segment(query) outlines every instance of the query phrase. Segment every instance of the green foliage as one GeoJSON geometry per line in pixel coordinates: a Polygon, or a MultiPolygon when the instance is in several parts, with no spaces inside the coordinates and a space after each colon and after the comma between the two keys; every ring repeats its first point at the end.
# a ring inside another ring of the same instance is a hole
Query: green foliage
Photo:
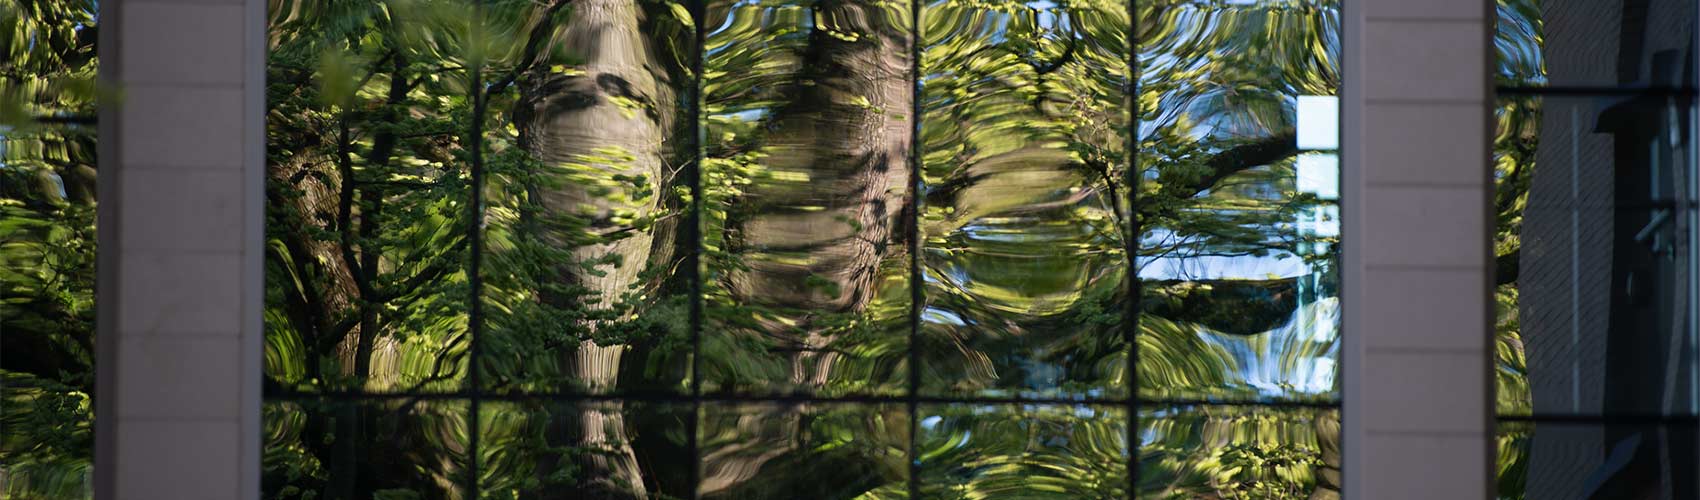
{"type": "Polygon", "coordinates": [[[88,498],[91,492],[94,329],[96,138],[91,123],[97,98],[95,41],[98,28],[93,1],[22,0],[0,4],[0,131],[0,333],[0,492],[0,497],[24,499],[88,498]]]}
{"type": "MultiPolygon", "coordinates": [[[[711,4],[701,20],[682,2],[400,1],[273,1],[271,12],[266,375],[273,391],[485,391],[510,395],[628,391],[790,392],[820,395],[899,394],[910,369],[922,370],[929,390],[1002,394],[1103,396],[1135,375],[1125,372],[1129,261],[1175,256],[1294,257],[1320,270],[1306,317],[1277,306],[1247,323],[1312,328],[1337,319],[1330,303],[1334,236],[1293,231],[1292,221],[1333,203],[1297,190],[1289,95],[1331,93],[1337,86],[1338,12],[1331,2],[1272,2],[1266,6],[1142,6],[1135,21],[1122,3],[1094,1],[1041,5],[999,1],[942,1],[926,5],[920,26],[910,26],[907,3],[774,1],[711,4]],[[910,286],[929,297],[923,368],[907,366],[910,286]],[[700,382],[691,380],[690,315],[701,300],[700,382]],[[908,240],[913,229],[930,282],[910,284],[908,240]],[[1043,342],[1026,366],[1003,368],[991,356],[1043,342]],[[911,169],[926,185],[920,213],[904,212],[911,169]],[[1142,68],[1129,68],[1130,30],[1140,37],[1142,68]],[[914,63],[922,67],[921,103],[909,103],[914,63]],[[922,29],[920,61],[908,61],[910,30],[922,29]],[[479,333],[480,359],[469,360],[471,331],[479,333]],[[694,47],[698,25],[708,31],[701,52],[694,47]],[[701,87],[690,86],[701,56],[701,87]]],[[[487,401],[475,418],[456,421],[456,409],[385,400],[368,408],[279,404],[267,416],[266,493],[281,497],[456,497],[468,456],[481,460],[478,487],[493,496],[518,498],[567,489],[664,498],[690,491],[679,457],[685,432],[702,431],[703,483],[738,498],[779,498],[800,490],[883,499],[905,492],[906,415],[858,407],[746,409],[688,430],[677,409],[487,401]],[[466,426],[479,425],[479,449],[464,449],[466,426]],[[804,471],[792,479],[749,476],[756,471],[804,471]]],[[[975,498],[1058,498],[1127,495],[1125,415],[1057,407],[1009,413],[950,407],[921,435],[932,492],[975,498]]],[[[1231,498],[1276,498],[1330,486],[1316,477],[1329,439],[1302,433],[1313,421],[1273,415],[1211,426],[1208,458],[1159,461],[1159,470],[1190,478],[1155,488],[1231,498]]],[[[1140,323],[1140,390],[1255,394],[1247,375],[1263,361],[1235,358],[1242,349],[1283,352],[1273,383],[1291,392],[1303,361],[1333,356],[1333,338],[1289,345],[1219,329],[1221,315],[1177,314],[1140,323]]],[[[1142,446],[1165,453],[1196,449],[1195,433],[1141,422],[1142,446]]],[[[1192,305],[1219,295],[1167,285],[1142,287],[1150,299],[1192,305]]]]}

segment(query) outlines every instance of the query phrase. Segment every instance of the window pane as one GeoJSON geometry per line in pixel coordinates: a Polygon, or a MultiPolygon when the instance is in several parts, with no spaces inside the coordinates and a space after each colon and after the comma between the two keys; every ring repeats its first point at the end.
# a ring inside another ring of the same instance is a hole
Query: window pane
{"type": "Polygon", "coordinates": [[[706,499],[770,500],[791,499],[882,499],[907,498],[910,416],[902,404],[871,405],[840,403],[811,403],[802,405],[710,403],[703,406],[699,440],[701,448],[699,494],[706,499]]]}
{"type": "Polygon", "coordinates": [[[1297,2],[1267,0],[1254,2],[1156,2],[1140,4],[1139,146],[1141,233],[1139,246],[1140,316],[1137,377],[1142,399],[1266,400],[1335,400],[1338,396],[1336,373],[1339,348],[1338,249],[1339,245],[1337,101],[1340,16],[1337,1],[1297,2]]]}
{"type": "Polygon", "coordinates": [[[1700,492],[1694,471],[1698,467],[1696,442],[1700,437],[1692,423],[1683,425],[1501,422],[1497,441],[1497,490],[1499,499],[1588,498],[1597,499],[1668,498],[1696,498],[1700,492]]]}
{"type": "Polygon", "coordinates": [[[917,447],[921,463],[921,496],[932,499],[999,498],[1045,499],[1126,498],[1128,485],[1127,412],[1121,407],[1057,405],[1001,405],[953,404],[922,406],[917,447]]]}
{"type": "Polygon", "coordinates": [[[266,296],[266,374],[272,387],[289,390],[442,391],[458,387],[465,374],[467,337],[470,172],[467,128],[472,110],[464,44],[473,3],[458,1],[376,2],[275,10],[269,26],[272,48],[268,58],[268,124],[266,296]]]}
{"type": "Polygon", "coordinates": [[[27,126],[9,130],[0,125],[0,478],[0,498],[89,498],[92,473],[95,366],[96,201],[95,196],[96,134],[92,126],[27,126]]]}
{"type": "Polygon", "coordinates": [[[1009,4],[929,3],[923,10],[922,115],[924,214],[921,220],[926,305],[923,314],[922,391],[937,395],[1111,398],[1126,395],[1127,230],[1130,226],[1126,177],[1128,20],[1125,4],[1112,3],[1059,4],[1041,1],[1009,4]]]}
{"type": "Polygon", "coordinates": [[[463,400],[384,399],[357,402],[299,401],[270,401],[264,405],[262,415],[262,498],[403,498],[468,499],[466,491],[469,404],[463,400]]]}
{"type": "Polygon", "coordinates": [[[500,392],[682,391],[688,388],[691,270],[684,265],[696,247],[688,232],[689,177],[695,156],[690,105],[694,84],[688,61],[696,57],[692,21],[673,12],[677,4],[631,0],[600,3],[597,9],[550,8],[550,2],[497,2],[484,7],[495,55],[484,68],[488,111],[482,123],[485,210],[483,280],[484,319],[480,365],[485,389],[500,392]]]}
{"type": "Polygon", "coordinates": [[[92,499],[94,403],[97,146],[96,100],[98,6],[91,0],[65,0],[0,8],[7,58],[0,61],[0,146],[0,498],[92,499]]]}
{"type": "Polygon", "coordinates": [[[1139,498],[1161,499],[1184,498],[1338,498],[1342,487],[1339,410],[1330,409],[1220,406],[1147,407],[1140,412],[1139,498]]]}
{"type": "Polygon", "coordinates": [[[1499,56],[1497,84],[1511,86],[1590,87],[1696,87],[1692,70],[1696,2],[1689,0],[1658,0],[1639,2],[1617,2],[1586,0],[1500,0],[1497,5],[1498,18],[1495,42],[1499,56]]]}
{"type": "Polygon", "coordinates": [[[489,499],[602,498],[691,498],[690,473],[694,464],[687,446],[691,407],[685,404],[658,404],[631,402],[568,403],[564,402],[529,401],[523,402],[482,402],[479,421],[480,498],[489,499]]]}
{"type": "Polygon", "coordinates": [[[864,0],[818,2],[786,0],[760,3],[717,1],[710,4],[704,73],[706,156],[703,165],[703,261],[705,320],[702,372],[705,392],[848,394],[895,394],[904,390],[910,308],[907,201],[909,197],[912,89],[907,3],[864,0]]]}
{"type": "Polygon", "coordinates": [[[1688,124],[1693,109],[1689,100],[1664,97],[1513,97],[1499,101],[1499,129],[1495,146],[1498,220],[1499,360],[1500,414],[1696,414],[1696,360],[1693,266],[1696,212],[1693,159],[1688,124]]]}

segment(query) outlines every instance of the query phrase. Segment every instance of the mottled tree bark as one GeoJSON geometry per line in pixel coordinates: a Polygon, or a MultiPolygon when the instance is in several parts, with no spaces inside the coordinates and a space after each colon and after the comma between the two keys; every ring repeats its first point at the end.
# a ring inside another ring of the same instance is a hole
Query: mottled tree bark
{"type": "MultiPolygon", "coordinates": [[[[573,67],[575,73],[538,74],[521,84],[522,96],[515,113],[522,146],[549,169],[551,184],[528,186],[528,192],[549,217],[572,217],[587,221],[585,229],[600,240],[586,244],[584,235],[545,230],[540,237],[550,245],[571,249],[572,261],[559,266],[560,280],[585,287],[595,295],[565,306],[607,311],[640,282],[639,272],[647,266],[655,239],[650,231],[629,231],[633,220],[653,217],[660,208],[664,134],[674,118],[671,90],[658,82],[656,49],[640,29],[643,14],[639,3],[629,0],[578,0],[568,18],[547,43],[584,63],[573,67]],[[578,263],[612,258],[615,262],[599,263],[588,269],[578,263]]],[[[646,489],[625,430],[620,404],[608,403],[584,410],[579,417],[579,445],[607,451],[579,457],[591,495],[646,497],[646,489]]],[[[594,391],[614,388],[625,345],[602,346],[584,339],[565,361],[575,377],[594,391]]],[[[586,325],[594,332],[600,325],[586,325]]]]}
{"type": "MultiPolygon", "coordinates": [[[[913,87],[908,28],[891,24],[890,7],[859,0],[822,0],[813,7],[819,24],[811,34],[794,100],[776,113],[768,141],[766,166],[772,171],[807,174],[808,183],[756,183],[747,195],[749,217],[729,222],[729,244],[737,252],[802,254],[804,258],[750,258],[727,276],[727,287],[740,303],[804,312],[800,316],[762,322],[763,333],[786,344],[781,348],[791,353],[791,383],[814,390],[826,386],[838,357],[814,321],[821,315],[864,312],[875,297],[881,261],[904,252],[901,232],[911,170],[913,87]]],[[[804,437],[800,427],[808,407],[776,409],[740,417],[739,429],[761,428],[760,420],[783,419],[782,433],[749,432],[741,445],[718,449],[703,457],[702,494],[737,492],[765,463],[795,451],[804,437]]]]}
{"type": "Polygon", "coordinates": [[[808,184],[756,183],[748,194],[751,216],[733,222],[731,245],[745,253],[802,253],[804,259],[748,259],[748,268],[733,270],[727,281],[733,296],[742,303],[810,312],[801,317],[765,323],[765,333],[789,343],[785,348],[797,353],[793,358],[793,383],[815,388],[826,384],[836,355],[823,350],[828,341],[812,323],[816,314],[860,312],[872,302],[881,261],[904,251],[898,238],[911,169],[913,87],[907,28],[890,24],[886,7],[857,0],[826,0],[814,6],[821,26],[812,32],[794,101],[778,112],[769,144],[767,165],[772,171],[807,174],[808,184]],[[825,31],[854,34],[849,40],[825,31]]]}

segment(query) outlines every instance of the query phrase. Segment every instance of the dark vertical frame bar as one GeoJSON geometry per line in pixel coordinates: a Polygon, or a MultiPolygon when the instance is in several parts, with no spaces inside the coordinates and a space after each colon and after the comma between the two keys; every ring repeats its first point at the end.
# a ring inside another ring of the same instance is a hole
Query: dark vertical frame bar
{"type": "Polygon", "coordinates": [[[909,114],[911,120],[909,191],[908,208],[910,224],[908,238],[910,299],[909,332],[907,351],[907,407],[909,422],[908,450],[908,495],[911,500],[920,500],[921,463],[918,450],[919,428],[919,393],[921,382],[920,356],[917,345],[920,339],[922,311],[925,306],[923,288],[925,284],[922,267],[922,204],[924,200],[923,147],[921,136],[922,104],[922,82],[920,68],[922,60],[924,39],[923,10],[925,0],[909,0],[911,17],[910,46],[911,107],[909,114]]]}
{"type": "Polygon", "coordinates": [[[1124,185],[1127,189],[1128,219],[1125,223],[1124,252],[1127,263],[1126,284],[1128,296],[1123,321],[1127,354],[1124,381],[1127,385],[1126,428],[1128,498],[1137,499],[1140,474],[1139,416],[1141,405],[1141,395],[1137,384],[1138,350],[1142,287],[1139,275],[1138,249],[1142,231],[1138,199],[1142,175],[1138,170],[1139,137],[1139,33],[1138,0],[1127,0],[1128,29],[1126,44],[1127,79],[1124,90],[1127,116],[1127,135],[1125,149],[1124,185]]]}
{"type": "MultiPolygon", "coordinates": [[[[469,125],[471,153],[469,220],[469,243],[468,284],[471,303],[468,310],[469,369],[467,390],[469,419],[468,424],[467,492],[471,499],[481,498],[479,487],[479,473],[480,399],[483,389],[479,367],[483,296],[482,292],[481,265],[484,242],[483,228],[484,224],[483,196],[484,180],[482,147],[483,121],[487,111],[487,97],[482,76],[483,62],[482,50],[476,50],[469,64],[473,105],[473,114],[469,125]]],[[[470,41],[475,44],[483,44],[484,0],[474,0],[470,41]]]]}
{"type": "Polygon", "coordinates": [[[690,116],[688,128],[691,152],[693,161],[685,173],[692,200],[686,210],[684,237],[691,242],[691,252],[685,256],[684,267],[688,269],[690,296],[689,316],[690,340],[689,394],[690,412],[687,418],[686,446],[690,462],[688,476],[692,500],[700,498],[700,478],[702,466],[699,440],[702,399],[700,366],[703,323],[703,288],[700,256],[703,248],[701,225],[702,194],[701,169],[706,156],[702,125],[704,120],[701,103],[703,98],[703,69],[706,53],[704,49],[707,29],[707,0],[691,0],[689,9],[694,25],[694,49],[696,53],[691,62],[692,90],[686,106],[690,116]]]}
{"type": "Polygon", "coordinates": [[[1477,371],[1482,389],[1482,408],[1488,409],[1479,416],[1488,439],[1480,440],[1483,463],[1488,465],[1482,492],[1485,498],[1497,498],[1499,434],[1497,422],[1497,339],[1496,324],[1498,320],[1496,235],[1498,231],[1498,215],[1496,207],[1496,169],[1494,160],[1497,131],[1496,110],[1499,104],[1495,94],[1498,60],[1496,43],[1498,27],[1497,2],[1483,2],[1481,6],[1484,26],[1480,31],[1480,44],[1488,53],[1481,58],[1483,103],[1477,111],[1486,137],[1481,138],[1483,148],[1481,160],[1484,166],[1478,174],[1481,187],[1479,206],[1484,208],[1478,215],[1481,219],[1480,245],[1477,251],[1486,272],[1478,273],[1478,288],[1486,302],[1478,331],[1485,333],[1480,340],[1483,351],[1477,371]]]}
{"type": "MultiPolygon", "coordinates": [[[[118,340],[116,336],[120,299],[119,268],[122,249],[119,228],[123,214],[120,210],[122,174],[119,141],[121,110],[113,100],[103,99],[97,103],[97,137],[96,147],[97,175],[96,236],[97,240],[95,298],[96,306],[94,368],[96,393],[93,399],[94,421],[93,492],[95,498],[117,498],[117,470],[113,464],[117,458],[116,419],[112,417],[117,406],[114,400],[118,390],[118,340]]],[[[120,81],[123,46],[119,45],[124,2],[108,0],[97,4],[99,31],[97,35],[97,83],[110,88],[116,87],[120,81]]]]}

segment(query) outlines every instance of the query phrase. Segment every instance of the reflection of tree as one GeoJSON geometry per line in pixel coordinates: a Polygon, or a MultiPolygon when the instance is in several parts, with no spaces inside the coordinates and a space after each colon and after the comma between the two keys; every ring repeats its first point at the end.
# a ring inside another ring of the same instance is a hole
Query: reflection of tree
{"type": "MultiPolygon", "coordinates": [[[[1294,259],[1312,272],[1298,276],[1166,276],[1142,280],[1139,386],[1166,396],[1261,397],[1253,388],[1275,384],[1301,397],[1316,363],[1333,361],[1339,341],[1316,338],[1314,332],[1334,332],[1335,235],[1294,230],[1296,219],[1333,203],[1299,190],[1292,98],[1298,95],[1333,95],[1338,87],[1339,12],[1337,3],[1300,1],[1231,5],[1215,2],[1159,2],[1139,6],[1139,165],[1142,174],[1138,222],[1142,230],[1139,258],[1145,267],[1164,262],[1267,262],[1275,258],[1294,259]],[[1246,349],[1268,357],[1247,357],[1246,349]]],[[[1339,497],[1339,421],[1325,414],[1303,419],[1298,413],[1223,415],[1197,420],[1192,429],[1164,420],[1149,424],[1153,442],[1142,456],[1153,478],[1170,477],[1169,483],[1140,485],[1180,497],[1231,498],[1339,497]],[[1173,461],[1202,449],[1211,451],[1187,460],[1173,461]],[[1198,443],[1198,432],[1217,436],[1198,443]]]]}
{"type": "MultiPolygon", "coordinates": [[[[784,354],[788,384],[817,390],[825,387],[844,346],[833,334],[846,332],[845,318],[859,318],[875,300],[887,264],[904,253],[899,220],[908,192],[911,121],[905,117],[912,104],[906,25],[893,22],[901,13],[895,8],[862,1],[821,0],[805,8],[819,22],[792,53],[766,56],[793,58],[795,81],[777,83],[776,93],[783,96],[773,103],[761,129],[727,148],[754,148],[768,177],[751,183],[732,203],[724,228],[709,228],[709,232],[724,232],[724,251],[744,258],[728,268],[723,280],[729,299],[744,311],[762,311],[745,320],[771,344],[765,349],[784,354]]],[[[716,65],[712,70],[730,72],[740,68],[716,65]]]]}
{"type": "MultiPolygon", "coordinates": [[[[549,74],[537,74],[525,79],[515,114],[520,147],[529,152],[543,173],[523,187],[537,211],[521,221],[520,231],[537,231],[541,245],[562,250],[558,282],[574,286],[569,292],[547,287],[539,292],[539,301],[556,308],[588,308],[591,320],[567,328],[586,328],[592,338],[600,325],[617,320],[595,312],[611,311],[640,287],[639,271],[647,270],[655,236],[648,228],[660,210],[662,181],[671,175],[664,167],[663,135],[671,130],[676,116],[672,91],[656,73],[661,56],[640,27],[641,5],[625,0],[577,1],[571,14],[543,44],[561,48],[576,63],[549,74]]],[[[613,453],[588,453],[580,456],[588,495],[648,496],[627,437],[619,403],[605,403],[582,413],[577,426],[581,447],[611,446],[613,453]]],[[[586,337],[574,349],[563,349],[572,379],[595,391],[615,387],[622,356],[628,347],[586,337]]]]}
{"type": "MultiPolygon", "coordinates": [[[[952,69],[926,78],[924,213],[906,212],[915,124],[907,5],[844,0],[713,5],[706,19],[690,19],[683,4],[662,1],[565,0],[552,2],[487,2],[476,14],[459,2],[279,4],[273,18],[268,355],[268,382],[286,389],[451,390],[466,384],[470,241],[482,237],[479,389],[506,393],[682,389],[690,233],[701,231],[705,329],[701,363],[704,389],[730,392],[886,393],[902,384],[910,229],[926,234],[927,272],[942,279],[937,304],[977,323],[942,336],[956,343],[927,361],[978,389],[1021,382],[980,340],[993,333],[1022,341],[1060,331],[1084,339],[1035,357],[1089,386],[1126,380],[1122,325],[1129,226],[1174,235],[1170,243],[1141,247],[1141,257],[1278,255],[1318,241],[1279,227],[1317,199],[1292,194],[1294,143],[1283,96],[1333,89],[1331,9],[1300,8],[1174,22],[1208,35],[1161,47],[1171,80],[1141,83],[1141,119],[1158,127],[1140,138],[1141,192],[1129,192],[1125,4],[1094,2],[1038,7],[1008,2],[929,5],[926,32],[973,34],[924,40],[923,66],[952,69]],[[693,22],[704,24],[702,199],[689,200],[691,72],[693,22]],[[484,225],[474,234],[467,203],[474,188],[485,198],[484,225]],[[469,129],[479,132],[481,171],[474,173],[469,129]],[[684,228],[692,201],[702,203],[699,228],[684,228]]],[[[502,404],[481,415],[481,486],[522,496],[641,497],[673,494],[665,468],[686,466],[671,435],[646,430],[667,420],[623,402],[573,405],[502,404]]],[[[902,467],[891,464],[907,436],[869,436],[856,411],[803,406],[747,409],[717,424],[736,439],[704,440],[703,493],[744,497],[773,496],[829,484],[845,495],[902,492],[902,467]],[[774,479],[769,471],[807,463],[822,476],[774,479]]],[[[436,414],[401,403],[283,411],[271,446],[299,453],[268,462],[268,483],[360,495],[393,488],[439,491],[465,460],[436,414]],[[386,452],[440,465],[431,471],[383,470],[381,479],[338,476],[386,452]],[[380,428],[419,439],[381,440],[380,428]]],[[[1298,287],[1292,279],[1174,280],[1146,282],[1143,344],[1166,359],[1148,379],[1225,387],[1235,382],[1228,349],[1201,336],[1199,326],[1247,338],[1293,320],[1298,287]]],[[[1123,433],[1111,419],[1037,410],[1027,436],[976,437],[961,450],[1020,466],[989,466],[959,486],[965,491],[1021,487],[1020,470],[1065,470],[1056,479],[1106,491],[1125,487],[1085,461],[1115,461],[1123,433]],[[1013,459],[1059,435],[1073,441],[1067,452],[1013,459]]],[[[1337,478],[1247,475],[1289,489],[1337,485],[1337,478]]],[[[1335,440],[1277,452],[1309,467],[1335,440]]],[[[1141,40],[1169,40],[1160,21],[1141,21],[1141,40]]],[[[1238,458],[1267,458],[1248,447],[1238,458]]]]}
{"type": "Polygon", "coordinates": [[[0,3],[0,124],[0,498],[86,498],[93,452],[95,229],[96,189],[96,137],[94,133],[97,19],[94,2],[77,0],[26,0],[0,3]]]}

